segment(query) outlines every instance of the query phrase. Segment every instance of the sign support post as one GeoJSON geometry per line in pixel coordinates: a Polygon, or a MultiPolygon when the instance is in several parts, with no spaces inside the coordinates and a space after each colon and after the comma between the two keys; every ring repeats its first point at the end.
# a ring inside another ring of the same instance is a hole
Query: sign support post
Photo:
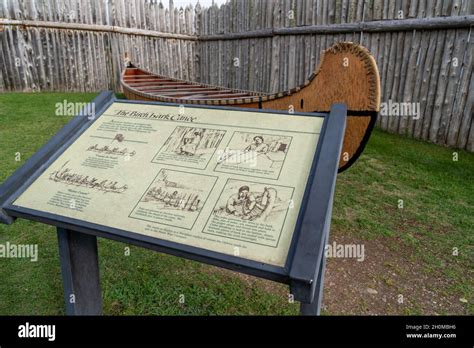
{"type": "Polygon", "coordinates": [[[324,280],[324,275],[326,260],[326,258],[323,258],[320,268],[315,288],[316,288],[314,296],[312,303],[308,303],[302,302],[300,304],[300,315],[305,316],[316,316],[320,315],[322,300],[324,280]]]}
{"type": "Polygon", "coordinates": [[[103,310],[98,257],[97,236],[217,266],[289,285],[294,300],[300,302],[300,315],[320,315],[325,265],[325,247],[328,242],[337,173],[345,131],[347,111],[345,104],[333,104],[329,113],[289,113],[267,110],[214,107],[188,106],[185,113],[178,112],[176,104],[156,103],[117,100],[111,92],[103,92],[94,101],[96,113],[91,119],[78,115],[0,186],[0,223],[12,224],[17,217],[57,226],[57,233],[67,315],[101,315],[103,310]],[[255,164],[248,161],[253,153],[255,164]],[[114,215],[107,213],[113,208],[114,215]]]}
{"type": "Polygon", "coordinates": [[[98,260],[97,237],[83,233],[61,228],[57,228],[59,252],[63,282],[66,311],[66,315],[102,315],[102,296],[101,292],[98,260]]]}

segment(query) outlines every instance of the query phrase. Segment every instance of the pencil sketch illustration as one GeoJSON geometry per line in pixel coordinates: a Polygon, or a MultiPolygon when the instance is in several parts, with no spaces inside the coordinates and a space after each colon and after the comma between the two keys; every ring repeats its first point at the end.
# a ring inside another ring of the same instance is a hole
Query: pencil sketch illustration
{"type": "Polygon", "coordinates": [[[124,135],[119,133],[118,135],[117,133],[111,142],[112,144],[115,140],[116,141],[120,143],[124,141],[125,140],[125,136],[124,135]]]}
{"type": "Polygon", "coordinates": [[[99,146],[99,144],[95,144],[93,145],[88,147],[86,151],[94,152],[99,154],[112,155],[117,156],[132,157],[136,155],[136,151],[130,149],[126,147],[119,147],[111,146],[107,145],[99,146]]]}
{"type": "Polygon", "coordinates": [[[130,215],[130,217],[149,221],[175,225],[184,228],[191,228],[199,215],[216,181],[217,177],[164,169],[162,168],[130,215]]]}
{"type": "Polygon", "coordinates": [[[168,138],[155,157],[152,162],[171,164],[192,168],[203,169],[206,167],[223,138],[226,132],[225,130],[179,126],[178,125],[168,138]]]}
{"type": "Polygon", "coordinates": [[[174,131],[165,143],[161,151],[174,153],[181,156],[193,156],[200,157],[209,154],[211,155],[219,145],[226,131],[222,130],[199,128],[195,128],[179,126],[174,131]]]}
{"type": "Polygon", "coordinates": [[[105,193],[116,193],[120,194],[126,191],[129,187],[125,184],[119,184],[119,182],[109,178],[98,178],[94,176],[77,172],[68,166],[69,160],[58,169],[49,174],[49,180],[58,183],[74,186],[93,189],[105,193]]]}
{"type": "Polygon", "coordinates": [[[154,204],[155,208],[186,211],[192,212],[201,210],[203,203],[207,197],[208,193],[205,186],[195,185],[197,179],[200,182],[201,178],[190,178],[192,174],[177,172],[163,169],[161,170],[151,187],[142,199],[142,202],[150,202],[154,204]]]}
{"type": "Polygon", "coordinates": [[[243,220],[254,221],[260,221],[272,223],[276,223],[283,218],[290,204],[293,191],[292,188],[256,183],[251,183],[235,180],[229,180],[214,210],[213,214],[217,216],[236,218],[243,220]]]}
{"type": "Polygon", "coordinates": [[[269,175],[278,174],[283,164],[291,142],[291,137],[280,135],[271,135],[255,133],[239,132],[235,132],[226,149],[218,154],[216,170],[224,166],[227,168],[237,167],[256,168],[263,170],[267,170],[269,175]]]}

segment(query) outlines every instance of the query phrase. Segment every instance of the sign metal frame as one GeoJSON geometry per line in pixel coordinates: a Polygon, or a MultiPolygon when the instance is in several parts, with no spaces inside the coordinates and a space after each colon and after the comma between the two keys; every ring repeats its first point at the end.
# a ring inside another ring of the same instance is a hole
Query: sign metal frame
{"type": "Polygon", "coordinates": [[[295,300],[301,302],[301,314],[319,314],[325,265],[324,249],[329,233],[336,178],[345,130],[347,110],[345,104],[334,104],[329,113],[293,113],[271,110],[235,108],[215,106],[185,105],[189,108],[236,110],[244,112],[280,114],[284,117],[312,116],[324,118],[317,146],[312,161],[311,168],[285,265],[281,267],[209,250],[169,241],[119,229],[18,206],[12,204],[84,131],[89,128],[112,103],[132,103],[154,105],[179,106],[171,103],[137,101],[117,99],[111,91],[103,92],[94,100],[96,116],[93,120],[79,115],[75,117],[0,186],[0,222],[10,224],[17,218],[22,218],[56,226],[58,230],[59,248],[66,303],[66,313],[71,314],[100,314],[102,311],[96,237],[101,237],[205,263],[278,282],[288,284],[295,300]],[[77,300],[72,305],[68,299],[73,292],[77,300]]]}

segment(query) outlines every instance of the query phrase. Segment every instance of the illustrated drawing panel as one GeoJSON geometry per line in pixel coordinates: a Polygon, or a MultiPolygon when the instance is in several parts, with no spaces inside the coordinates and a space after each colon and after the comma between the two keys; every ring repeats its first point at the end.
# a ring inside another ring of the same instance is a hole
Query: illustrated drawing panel
{"type": "Polygon", "coordinates": [[[271,247],[277,247],[282,229],[285,224],[288,209],[293,208],[293,196],[294,188],[290,187],[265,183],[252,182],[246,180],[228,179],[210,216],[203,231],[205,233],[223,236],[233,239],[271,247]]]}
{"type": "Polygon", "coordinates": [[[129,217],[141,220],[173,226],[188,229],[192,229],[205,203],[217,180],[217,177],[210,176],[167,169],[161,169],[140,200],[136,205],[130,214],[129,217]]]}
{"type": "Polygon", "coordinates": [[[291,145],[292,137],[287,135],[267,134],[260,132],[249,132],[235,131],[223,153],[219,156],[215,168],[216,172],[234,173],[240,175],[273,179],[278,180],[289,150],[291,145]]]}
{"type": "Polygon", "coordinates": [[[190,168],[201,169],[205,169],[221,142],[226,132],[225,130],[195,127],[177,126],[165,142],[151,162],[173,165],[190,168]]]}

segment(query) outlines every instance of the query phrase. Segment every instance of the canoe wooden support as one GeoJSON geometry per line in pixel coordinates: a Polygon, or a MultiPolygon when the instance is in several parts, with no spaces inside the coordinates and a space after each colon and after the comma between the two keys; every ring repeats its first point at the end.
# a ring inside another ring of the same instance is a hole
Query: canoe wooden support
{"type": "Polygon", "coordinates": [[[335,44],[324,52],[317,69],[306,81],[303,85],[287,91],[271,94],[229,88],[176,79],[165,76],[158,75],[132,65],[124,70],[120,81],[127,99],[157,101],[185,104],[226,105],[234,107],[255,108],[293,111],[298,112],[329,112],[333,104],[338,103],[346,104],[348,111],[344,141],[339,166],[339,172],[349,168],[362,153],[375,124],[380,105],[380,78],[375,60],[366,49],[358,44],[350,42],[341,42],[335,44]]]}

